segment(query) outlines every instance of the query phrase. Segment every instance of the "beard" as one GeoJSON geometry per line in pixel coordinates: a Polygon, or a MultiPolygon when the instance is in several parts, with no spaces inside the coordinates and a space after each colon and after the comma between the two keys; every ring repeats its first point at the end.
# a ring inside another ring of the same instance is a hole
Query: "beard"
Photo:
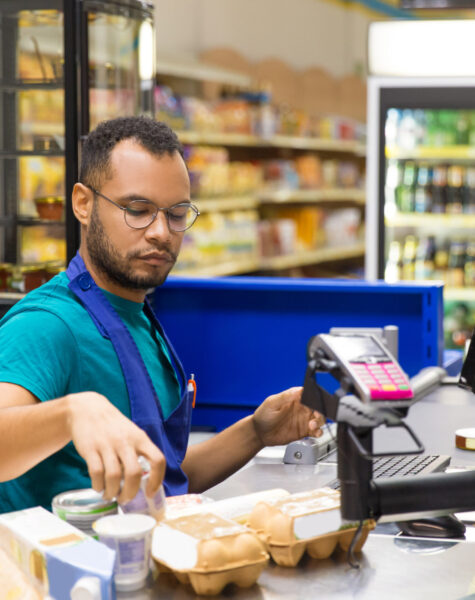
{"type": "Polygon", "coordinates": [[[94,202],[90,223],[86,236],[86,245],[91,261],[96,269],[110,281],[126,289],[145,290],[162,285],[176,261],[177,257],[168,247],[156,247],[146,250],[160,250],[167,253],[170,258],[169,267],[153,275],[143,276],[136,274],[131,264],[132,260],[145,254],[145,252],[134,251],[122,256],[114,246],[105,231],[97,210],[97,202],[94,202]]]}

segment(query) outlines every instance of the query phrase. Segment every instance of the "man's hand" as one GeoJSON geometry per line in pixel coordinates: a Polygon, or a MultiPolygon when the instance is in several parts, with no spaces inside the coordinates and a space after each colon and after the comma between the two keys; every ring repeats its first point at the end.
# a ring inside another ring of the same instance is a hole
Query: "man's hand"
{"type": "Polygon", "coordinates": [[[134,498],[139,488],[142,472],[138,459],[141,454],[150,462],[150,473],[146,491],[147,495],[151,496],[156,492],[164,477],[166,463],[163,454],[144,432],[126,417],[103,396],[95,392],[83,392],[67,396],[68,406],[68,421],[70,436],[78,452],[86,461],[93,488],[109,499],[116,497],[121,504],[134,498]]]}
{"type": "Polygon", "coordinates": [[[286,444],[292,441],[308,436],[318,437],[322,435],[321,427],[325,422],[325,418],[317,412],[313,411],[300,403],[302,387],[294,387],[275,395],[269,396],[256,410],[252,418],[255,430],[263,446],[286,444]]]}

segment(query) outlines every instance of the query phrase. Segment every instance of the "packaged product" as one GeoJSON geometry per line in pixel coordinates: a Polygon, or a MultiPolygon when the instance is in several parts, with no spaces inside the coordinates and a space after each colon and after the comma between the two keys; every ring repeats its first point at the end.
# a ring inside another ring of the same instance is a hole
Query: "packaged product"
{"type": "Polygon", "coordinates": [[[269,556],[262,542],[255,533],[246,527],[232,520],[207,512],[202,512],[163,520],[154,529],[152,544],[152,556],[162,571],[172,571],[180,583],[190,583],[197,594],[206,595],[214,595],[220,593],[227,584],[234,583],[242,587],[249,587],[255,583],[268,562],[269,556]]]}
{"type": "MultiPolygon", "coordinates": [[[[265,543],[270,554],[276,563],[283,566],[295,566],[306,551],[314,558],[328,558],[339,544],[344,549],[348,549],[356,529],[356,525],[343,523],[340,514],[340,492],[329,488],[320,488],[315,490],[293,494],[277,499],[270,499],[258,503],[249,516],[248,526],[256,532],[265,543]]],[[[366,539],[370,529],[374,528],[374,523],[369,522],[364,525],[362,534],[355,548],[356,552],[360,550],[366,539]]]]}
{"type": "Polygon", "coordinates": [[[19,567],[40,594],[47,595],[55,600],[65,600],[69,598],[72,588],[85,577],[95,579],[100,595],[96,595],[97,600],[110,600],[114,597],[113,584],[113,577],[115,558],[115,552],[88,536],[78,529],[41,507],[35,507],[0,515],[0,546],[19,567]]]}

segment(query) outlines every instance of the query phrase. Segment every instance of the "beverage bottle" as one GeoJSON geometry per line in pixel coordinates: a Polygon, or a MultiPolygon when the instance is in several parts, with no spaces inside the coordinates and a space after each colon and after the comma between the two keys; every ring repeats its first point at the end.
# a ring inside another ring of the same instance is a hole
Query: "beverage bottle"
{"type": "Polygon", "coordinates": [[[466,170],[465,185],[465,191],[463,207],[463,212],[469,214],[475,214],[475,167],[468,166],[466,170]]]}
{"type": "Polygon", "coordinates": [[[413,114],[416,124],[415,132],[416,134],[416,138],[415,143],[416,147],[421,146],[426,144],[427,134],[427,128],[426,111],[420,109],[416,109],[413,114]]]}
{"type": "Polygon", "coordinates": [[[403,253],[403,259],[402,274],[404,280],[414,280],[415,268],[415,261],[417,250],[418,245],[418,241],[416,237],[412,235],[407,235],[404,242],[403,253]]]}
{"type": "Polygon", "coordinates": [[[416,148],[417,136],[417,124],[414,116],[414,112],[410,109],[403,110],[398,130],[398,137],[397,144],[401,149],[410,150],[416,148]]]}
{"type": "Polygon", "coordinates": [[[389,148],[396,146],[398,137],[398,129],[400,121],[400,111],[397,109],[391,108],[387,110],[387,115],[385,125],[385,143],[389,148]]]}
{"type": "Polygon", "coordinates": [[[458,113],[458,117],[456,121],[456,144],[461,145],[468,145],[469,141],[470,123],[469,116],[466,111],[460,110],[458,113]]]}
{"type": "Polygon", "coordinates": [[[447,170],[447,195],[446,212],[452,214],[459,214],[462,212],[463,202],[463,171],[461,165],[450,165],[447,170]]]}
{"type": "Polygon", "coordinates": [[[463,241],[458,240],[450,242],[450,246],[448,262],[448,273],[447,284],[453,287],[460,287],[464,285],[464,278],[465,274],[464,270],[465,262],[465,245],[463,241]]]}
{"type": "Polygon", "coordinates": [[[430,213],[432,210],[432,191],[431,186],[432,172],[430,168],[427,164],[420,164],[417,173],[417,179],[414,196],[414,211],[421,213],[430,213]]]}
{"type": "Polygon", "coordinates": [[[434,275],[436,246],[434,236],[430,236],[420,241],[416,255],[414,276],[416,280],[428,280],[432,279],[434,275]]]}
{"type": "Polygon", "coordinates": [[[416,178],[416,167],[415,163],[411,161],[407,161],[405,164],[403,174],[403,180],[399,194],[399,207],[401,212],[408,213],[414,211],[414,201],[416,178]]]}
{"type": "Polygon", "coordinates": [[[401,244],[398,240],[394,240],[390,242],[387,262],[386,264],[384,278],[386,282],[391,283],[396,283],[402,279],[402,251],[401,244]]]}
{"type": "Polygon", "coordinates": [[[440,280],[448,284],[448,266],[449,252],[448,243],[445,241],[437,243],[436,247],[434,259],[434,279],[440,280]]]}
{"type": "Polygon", "coordinates": [[[470,287],[475,286],[475,242],[472,241],[467,244],[465,260],[464,271],[464,285],[470,287]]]}
{"type": "Polygon", "coordinates": [[[445,212],[447,192],[447,168],[443,165],[438,165],[433,168],[432,183],[432,213],[441,213],[445,212]]]}
{"type": "Polygon", "coordinates": [[[398,209],[398,198],[400,187],[402,180],[402,170],[399,161],[395,160],[389,160],[387,165],[385,187],[385,205],[384,209],[386,217],[390,217],[396,213],[398,209]]]}

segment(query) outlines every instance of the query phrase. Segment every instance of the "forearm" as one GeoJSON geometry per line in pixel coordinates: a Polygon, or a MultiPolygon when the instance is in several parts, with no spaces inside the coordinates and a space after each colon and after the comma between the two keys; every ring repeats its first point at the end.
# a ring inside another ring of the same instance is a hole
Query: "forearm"
{"type": "Polygon", "coordinates": [[[200,493],[222,481],[246,464],[253,456],[262,449],[263,445],[257,433],[253,423],[253,417],[249,416],[239,421],[210,439],[189,447],[184,460],[182,466],[189,479],[189,492],[200,493]]]}
{"type": "Polygon", "coordinates": [[[46,458],[62,448],[71,440],[69,422],[68,397],[55,400],[22,406],[5,407],[0,410],[0,481],[5,481],[18,477],[46,458]]]}

